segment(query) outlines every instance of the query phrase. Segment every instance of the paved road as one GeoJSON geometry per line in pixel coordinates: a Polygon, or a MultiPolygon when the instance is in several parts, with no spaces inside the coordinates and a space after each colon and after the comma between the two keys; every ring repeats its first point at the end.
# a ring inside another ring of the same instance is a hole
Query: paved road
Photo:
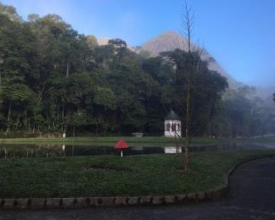
{"type": "Polygon", "coordinates": [[[12,220],[17,219],[23,220],[27,219],[38,220],[83,220],[81,219],[103,220],[111,219],[118,220],[140,220],[144,219],[157,220],[162,220],[166,219],[173,220],[181,219],[188,220],[196,220],[200,219],[207,220],[263,220],[275,219],[275,158],[271,158],[249,162],[243,165],[238,168],[231,178],[231,189],[229,195],[221,201],[203,203],[203,204],[188,206],[171,206],[143,207],[109,208],[82,210],[72,210],[66,211],[62,210],[52,211],[36,211],[0,212],[0,220],[4,219],[8,219],[12,220]]]}

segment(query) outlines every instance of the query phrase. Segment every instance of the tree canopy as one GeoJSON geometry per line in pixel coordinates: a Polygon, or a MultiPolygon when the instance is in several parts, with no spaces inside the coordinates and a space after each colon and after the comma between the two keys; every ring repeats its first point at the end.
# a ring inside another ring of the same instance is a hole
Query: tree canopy
{"type": "MultiPolygon", "coordinates": [[[[142,131],[148,134],[154,134],[163,135],[163,119],[172,108],[184,119],[185,113],[187,60],[189,56],[187,52],[180,50],[170,51],[154,57],[140,55],[127,48],[127,42],[121,39],[111,39],[107,45],[99,46],[96,39],[93,35],[84,36],[77,32],[58,15],[52,14],[41,17],[35,14],[29,15],[27,21],[22,20],[13,7],[0,4],[0,131],[57,132],[66,132],[71,135],[84,133],[101,134],[128,134],[138,131],[142,131]]],[[[218,73],[209,70],[206,62],[201,60],[199,54],[193,53],[192,59],[200,61],[200,68],[191,76],[195,79],[192,87],[194,97],[192,101],[194,122],[192,129],[193,135],[208,135],[218,133],[215,129],[220,128],[220,135],[246,135],[252,133],[257,135],[260,131],[255,126],[260,121],[268,120],[268,118],[263,119],[264,110],[254,105],[253,112],[248,112],[252,104],[245,96],[238,93],[224,99],[223,95],[227,87],[227,80],[218,73]],[[248,130],[234,128],[235,123],[247,123],[248,117],[250,121],[248,130]]]]}

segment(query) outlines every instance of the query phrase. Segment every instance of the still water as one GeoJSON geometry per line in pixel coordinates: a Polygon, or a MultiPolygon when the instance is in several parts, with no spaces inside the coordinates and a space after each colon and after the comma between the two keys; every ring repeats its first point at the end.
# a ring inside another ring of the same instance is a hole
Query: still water
{"type": "MultiPolygon", "coordinates": [[[[113,149],[115,147],[97,146],[84,146],[76,145],[78,146],[70,145],[10,145],[6,145],[0,144],[0,158],[9,158],[32,157],[45,157],[68,156],[85,156],[108,155],[120,155],[120,150],[113,149]]],[[[248,143],[250,144],[243,144],[219,145],[201,146],[191,147],[190,150],[191,152],[210,151],[236,151],[249,150],[270,148],[274,148],[273,145],[254,144],[248,143]]],[[[124,149],[123,152],[124,156],[130,155],[153,154],[171,154],[180,153],[184,152],[184,147],[167,146],[165,147],[144,147],[140,146],[138,147],[129,147],[128,149],[124,149]]]]}

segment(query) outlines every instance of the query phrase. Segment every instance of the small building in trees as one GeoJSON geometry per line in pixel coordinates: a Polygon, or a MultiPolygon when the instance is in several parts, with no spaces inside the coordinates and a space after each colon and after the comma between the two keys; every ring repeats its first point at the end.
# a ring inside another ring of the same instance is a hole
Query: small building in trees
{"type": "Polygon", "coordinates": [[[164,136],[167,137],[181,137],[181,121],[179,116],[172,110],[171,111],[166,117],[164,123],[164,136]]]}

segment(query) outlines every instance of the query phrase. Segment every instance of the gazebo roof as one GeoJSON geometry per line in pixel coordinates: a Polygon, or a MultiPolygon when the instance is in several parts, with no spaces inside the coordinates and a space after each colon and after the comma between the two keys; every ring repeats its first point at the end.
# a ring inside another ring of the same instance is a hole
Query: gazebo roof
{"type": "Polygon", "coordinates": [[[180,118],[172,109],[169,114],[165,117],[165,120],[180,120],[180,118]]]}

